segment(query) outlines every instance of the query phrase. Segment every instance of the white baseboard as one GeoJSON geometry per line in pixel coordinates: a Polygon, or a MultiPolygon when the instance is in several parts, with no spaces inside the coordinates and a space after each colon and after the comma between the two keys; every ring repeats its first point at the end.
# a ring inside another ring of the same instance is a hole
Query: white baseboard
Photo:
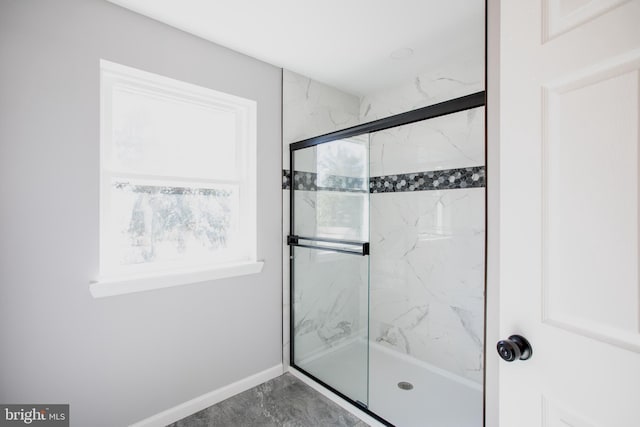
{"type": "Polygon", "coordinates": [[[283,365],[281,364],[268,369],[233,383],[218,389],[212,391],[147,418],[130,425],[129,427],[163,427],[211,406],[237,394],[247,390],[283,374],[284,370],[283,365]]]}
{"type": "Polygon", "coordinates": [[[361,420],[373,427],[385,427],[385,424],[382,423],[358,408],[354,405],[344,399],[343,399],[297,370],[290,366],[287,369],[288,372],[326,397],[361,420]]]}

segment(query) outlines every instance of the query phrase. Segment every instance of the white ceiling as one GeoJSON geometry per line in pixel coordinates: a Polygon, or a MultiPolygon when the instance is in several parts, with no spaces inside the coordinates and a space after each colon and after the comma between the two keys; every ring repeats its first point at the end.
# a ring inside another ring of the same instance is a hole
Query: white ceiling
{"type": "Polygon", "coordinates": [[[299,73],[357,95],[363,95],[402,83],[421,72],[434,68],[456,56],[474,54],[483,58],[484,40],[484,0],[205,0],[107,0],[211,41],[280,67],[299,73]],[[391,52],[409,47],[415,52],[409,59],[391,59],[391,52]]]}

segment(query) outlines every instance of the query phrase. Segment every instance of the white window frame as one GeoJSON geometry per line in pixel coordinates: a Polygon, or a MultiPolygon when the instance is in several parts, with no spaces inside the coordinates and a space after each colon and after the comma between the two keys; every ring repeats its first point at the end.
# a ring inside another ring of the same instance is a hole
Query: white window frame
{"type": "Polygon", "coordinates": [[[90,284],[91,294],[96,297],[122,294],[257,273],[262,270],[263,262],[257,261],[257,232],[256,123],[257,103],[254,101],[100,59],[100,267],[98,278],[90,284]],[[238,187],[239,216],[238,229],[243,250],[227,260],[211,258],[211,264],[189,265],[184,264],[159,266],[152,263],[132,266],[118,267],[113,261],[109,246],[112,240],[109,235],[107,220],[110,214],[110,194],[113,177],[141,184],[152,182],[156,185],[195,187],[216,187],[232,185],[238,187]],[[116,85],[136,91],[149,91],[169,98],[202,105],[222,111],[234,113],[237,118],[236,139],[238,179],[233,180],[208,179],[199,177],[136,174],[128,171],[111,169],[107,162],[112,144],[111,110],[112,104],[112,90],[116,85]]]}

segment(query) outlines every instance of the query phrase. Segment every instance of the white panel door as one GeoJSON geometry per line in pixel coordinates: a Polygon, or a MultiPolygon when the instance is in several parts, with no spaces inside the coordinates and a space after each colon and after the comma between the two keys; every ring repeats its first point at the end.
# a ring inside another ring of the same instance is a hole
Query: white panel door
{"type": "MultiPolygon", "coordinates": [[[[489,238],[499,238],[500,334],[503,339],[515,333],[525,336],[533,346],[533,357],[527,361],[499,362],[499,415],[501,427],[640,427],[640,307],[639,262],[640,0],[513,0],[500,2],[499,169],[499,235],[490,231],[489,238]]],[[[493,349],[487,357],[498,357],[493,349]]]]}

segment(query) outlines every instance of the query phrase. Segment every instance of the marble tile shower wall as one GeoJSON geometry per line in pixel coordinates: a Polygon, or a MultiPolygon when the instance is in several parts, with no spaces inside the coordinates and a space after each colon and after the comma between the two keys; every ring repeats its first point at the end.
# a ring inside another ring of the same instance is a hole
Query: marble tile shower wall
{"type": "Polygon", "coordinates": [[[345,93],[339,90],[288,70],[283,70],[283,169],[289,169],[289,144],[298,141],[353,126],[359,123],[359,117],[360,101],[359,97],[345,93]]]}
{"type": "Polygon", "coordinates": [[[431,171],[480,166],[484,165],[484,106],[473,109],[372,133],[370,137],[370,177],[405,173],[431,171]]]}
{"type": "Polygon", "coordinates": [[[359,338],[366,339],[367,327],[367,303],[368,271],[369,265],[367,257],[339,254],[301,248],[295,248],[296,266],[294,277],[297,284],[294,300],[297,321],[294,325],[297,361],[301,364],[306,363],[334,348],[353,342],[359,338]]]}
{"type": "Polygon", "coordinates": [[[452,59],[442,66],[419,74],[404,84],[361,97],[360,104],[360,123],[367,122],[423,107],[484,90],[484,52],[476,52],[468,56],[452,59]]]}
{"type": "Polygon", "coordinates": [[[373,133],[370,138],[371,149],[370,172],[372,176],[382,175],[396,177],[392,184],[398,185],[398,179],[409,180],[400,188],[427,185],[431,191],[386,191],[382,182],[374,178],[370,202],[371,252],[370,287],[371,296],[370,323],[370,339],[374,342],[411,356],[420,361],[447,371],[457,376],[480,383],[482,379],[484,254],[484,107],[373,133]],[[417,171],[431,171],[425,174],[417,171]]]}
{"type": "MultiPolygon", "coordinates": [[[[358,124],[360,103],[359,98],[313,80],[288,70],[283,70],[283,170],[289,170],[289,144],[300,140],[345,128],[358,124]]],[[[287,367],[290,363],[290,305],[289,248],[286,243],[286,238],[289,233],[289,190],[285,190],[283,196],[283,364],[287,367]]],[[[333,342],[324,326],[332,315],[323,315],[310,309],[305,309],[308,314],[308,322],[301,326],[302,330],[307,331],[307,345],[305,353],[310,354],[321,351],[333,342]],[[322,335],[329,338],[325,341],[320,337],[322,335]]],[[[315,172],[315,160],[311,158],[299,160],[297,170],[315,172]]],[[[307,206],[315,205],[314,195],[306,195],[307,206]]],[[[342,316],[354,319],[358,310],[354,309],[354,315],[342,316]]],[[[340,283],[333,288],[339,293],[340,283]]],[[[309,151],[309,157],[316,153],[309,151]]],[[[316,289],[324,289],[317,286],[312,286],[316,289]]],[[[310,271],[309,274],[319,274],[310,271]]],[[[304,299],[311,294],[307,293],[304,299]]],[[[329,271],[340,271],[327,269],[329,271]]]]}
{"type": "MultiPolygon", "coordinates": [[[[361,338],[366,338],[368,305],[368,277],[369,261],[368,257],[341,254],[296,247],[294,252],[296,260],[294,275],[295,291],[294,291],[296,354],[298,362],[302,364],[335,348],[361,338]]],[[[368,207],[368,190],[363,189],[357,192],[324,190],[316,185],[316,173],[303,172],[297,174],[303,183],[295,193],[295,234],[303,236],[327,235],[339,227],[341,239],[362,240],[363,235],[368,233],[368,225],[362,221],[368,207]]]]}
{"type": "Polygon", "coordinates": [[[478,383],[482,383],[484,246],[484,188],[372,194],[371,200],[370,341],[413,357],[418,360],[478,383]]]}
{"type": "MultiPolygon", "coordinates": [[[[478,383],[482,381],[484,258],[484,107],[372,134],[370,140],[370,219],[371,223],[370,290],[370,342],[411,356],[419,363],[425,363],[478,383]],[[391,185],[400,185],[403,180],[417,184],[408,191],[388,191],[391,185]],[[375,190],[378,184],[384,186],[386,181],[388,190],[375,190]]],[[[405,85],[357,99],[346,94],[338,95],[334,89],[314,84],[304,77],[285,71],[283,103],[284,144],[283,168],[288,169],[288,145],[295,141],[443,101],[483,90],[482,60],[473,58],[418,76],[405,85]],[[354,100],[359,107],[359,118],[354,121],[353,110],[354,100]],[[313,89],[326,91],[325,96],[313,95],[313,89]]],[[[296,326],[296,343],[303,343],[310,356],[343,342],[349,331],[352,337],[363,322],[360,308],[364,286],[356,276],[351,278],[359,284],[354,288],[325,275],[324,282],[332,283],[336,292],[330,293],[311,290],[313,282],[298,302],[305,318],[296,326]]],[[[285,243],[285,291],[284,362],[289,363],[289,341],[288,248],[285,243]]],[[[328,272],[355,271],[352,266],[322,268],[308,260],[309,276],[316,278],[328,272]]],[[[285,206],[285,237],[288,232],[288,185],[292,185],[290,173],[283,171],[283,183],[285,206]]],[[[310,203],[315,195],[323,193],[312,186],[298,192],[310,203]]],[[[309,180],[309,174],[299,179],[309,180]]]]}

